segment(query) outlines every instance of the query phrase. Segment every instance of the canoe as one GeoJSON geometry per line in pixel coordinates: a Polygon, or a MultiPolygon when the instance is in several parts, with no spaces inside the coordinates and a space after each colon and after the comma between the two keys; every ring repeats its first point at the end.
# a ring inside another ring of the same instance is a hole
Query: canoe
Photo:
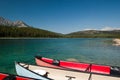
{"type": "Polygon", "coordinates": [[[88,63],[76,62],[65,61],[52,59],[39,56],[36,56],[35,58],[36,64],[42,66],[46,66],[56,68],[62,69],[63,68],[67,68],[81,71],[85,72],[89,72],[94,73],[108,75],[115,76],[119,76],[120,78],[120,67],[110,66],[104,65],[92,64],[88,63]]]}
{"type": "Polygon", "coordinates": [[[52,79],[45,77],[43,76],[45,75],[41,75],[44,74],[46,72],[44,70],[39,72],[42,72],[40,73],[42,74],[38,73],[38,71],[37,70],[33,71],[29,69],[31,66],[27,64],[23,64],[18,62],[15,62],[16,73],[21,76],[24,76],[38,79],[43,80],[52,80],[52,79]]]}
{"type": "Polygon", "coordinates": [[[39,79],[35,79],[26,77],[16,75],[4,73],[0,72],[0,80],[37,80],[39,79]]]}
{"type": "Polygon", "coordinates": [[[29,65],[31,64],[21,63],[17,63],[15,64],[16,66],[16,70],[18,75],[23,75],[27,77],[29,77],[45,80],[51,80],[49,79],[54,80],[92,80],[90,79],[95,80],[120,80],[120,78],[118,77],[114,77],[101,75],[86,73],[72,70],[66,69],[60,69],[52,68],[43,66],[29,65]]]}

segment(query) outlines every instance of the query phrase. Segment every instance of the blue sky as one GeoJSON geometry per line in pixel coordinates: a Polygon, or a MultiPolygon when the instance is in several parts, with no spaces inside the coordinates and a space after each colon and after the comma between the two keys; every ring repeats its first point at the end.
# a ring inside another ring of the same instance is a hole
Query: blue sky
{"type": "Polygon", "coordinates": [[[108,29],[120,29],[120,0],[0,0],[0,16],[9,19],[13,21],[17,20],[21,20],[32,26],[39,28],[48,30],[60,33],[67,33],[84,30],[93,29],[97,29],[101,30],[108,29]]]}

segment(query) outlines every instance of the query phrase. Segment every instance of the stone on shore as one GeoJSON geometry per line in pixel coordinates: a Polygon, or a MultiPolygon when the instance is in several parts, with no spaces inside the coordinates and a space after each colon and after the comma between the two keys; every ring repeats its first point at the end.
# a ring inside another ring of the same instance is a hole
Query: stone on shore
{"type": "Polygon", "coordinates": [[[120,46],[120,39],[119,39],[115,38],[117,39],[113,39],[114,44],[112,45],[119,46],[120,46]]]}

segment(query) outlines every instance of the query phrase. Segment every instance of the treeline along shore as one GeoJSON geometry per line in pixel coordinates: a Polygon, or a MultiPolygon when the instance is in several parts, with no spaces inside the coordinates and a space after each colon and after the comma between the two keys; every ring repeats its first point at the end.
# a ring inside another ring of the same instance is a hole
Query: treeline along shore
{"type": "Polygon", "coordinates": [[[12,38],[10,37],[15,38],[120,38],[120,30],[106,31],[101,31],[93,30],[83,31],[75,32],[67,34],[63,34],[59,33],[46,30],[36,28],[32,27],[20,27],[10,26],[6,26],[0,25],[0,38],[12,38]]]}
{"type": "Polygon", "coordinates": [[[28,38],[26,37],[31,38],[57,38],[62,37],[64,36],[58,33],[53,32],[41,29],[30,27],[20,27],[6,26],[0,26],[0,37],[4,38],[4,37],[8,38],[6,37],[12,37],[17,38],[17,37],[21,38],[19,37],[24,38],[22,37],[26,38],[24,37],[28,38]]]}

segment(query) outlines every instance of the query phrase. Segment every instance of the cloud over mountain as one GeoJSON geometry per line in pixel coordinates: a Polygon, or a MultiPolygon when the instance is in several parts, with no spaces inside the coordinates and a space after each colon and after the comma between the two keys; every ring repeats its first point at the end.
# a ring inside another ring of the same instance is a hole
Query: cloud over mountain
{"type": "Polygon", "coordinates": [[[120,30],[120,28],[115,27],[111,27],[105,26],[107,27],[104,27],[100,29],[88,28],[87,28],[82,31],[92,30],[105,31],[111,31],[116,30],[120,30]]]}
{"type": "Polygon", "coordinates": [[[100,30],[102,31],[109,31],[116,30],[120,30],[120,28],[110,27],[105,27],[100,30]]]}

